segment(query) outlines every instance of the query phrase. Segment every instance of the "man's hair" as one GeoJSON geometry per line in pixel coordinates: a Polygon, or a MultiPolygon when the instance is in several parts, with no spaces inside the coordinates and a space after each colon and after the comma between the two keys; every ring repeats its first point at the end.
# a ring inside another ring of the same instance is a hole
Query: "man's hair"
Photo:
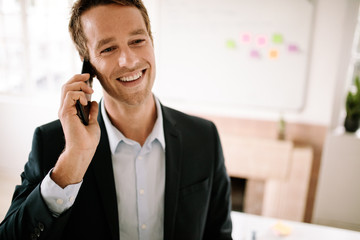
{"type": "Polygon", "coordinates": [[[141,0],[79,0],[74,3],[72,8],[71,15],[69,23],[69,31],[72,39],[79,53],[79,55],[85,59],[89,59],[89,52],[87,46],[87,39],[83,30],[83,27],[81,23],[81,15],[86,11],[92,8],[97,6],[115,4],[125,6],[129,6],[136,7],[141,13],[145,23],[147,31],[150,37],[151,41],[153,41],[149,16],[148,15],[147,10],[141,0]]]}

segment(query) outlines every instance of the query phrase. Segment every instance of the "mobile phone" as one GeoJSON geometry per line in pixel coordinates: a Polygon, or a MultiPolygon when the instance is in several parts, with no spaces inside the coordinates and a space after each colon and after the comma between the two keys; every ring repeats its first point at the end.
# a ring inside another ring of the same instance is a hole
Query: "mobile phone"
{"type": "MultiPolygon", "coordinates": [[[[87,126],[89,122],[89,116],[91,101],[91,94],[86,94],[87,100],[88,100],[88,104],[85,106],[82,105],[78,99],[76,103],[77,114],[83,124],[87,126]]],[[[85,83],[91,87],[92,87],[93,76],[94,78],[92,67],[89,61],[85,59],[83,62],[82,70],[81,73],[89,73],[90,75],[89,79],[85,83]]]]}

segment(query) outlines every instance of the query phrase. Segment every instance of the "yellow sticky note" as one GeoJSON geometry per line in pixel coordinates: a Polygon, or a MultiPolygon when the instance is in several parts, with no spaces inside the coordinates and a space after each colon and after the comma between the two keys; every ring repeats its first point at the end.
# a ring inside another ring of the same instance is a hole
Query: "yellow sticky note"
{"type": "Polygon", "coordinates": [[[287,236],[291,234],[292,230],[293,229],[289,226],[285,224],[280,221],[278,221],[272,228],[275,234],[279,236],[287,236]]]}

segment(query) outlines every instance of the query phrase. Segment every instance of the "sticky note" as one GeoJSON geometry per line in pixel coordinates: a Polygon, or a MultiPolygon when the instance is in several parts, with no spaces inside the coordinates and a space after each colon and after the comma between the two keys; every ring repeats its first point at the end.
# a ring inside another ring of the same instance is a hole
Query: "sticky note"
{"type": "Polygon", "coordinates": [[[257,50],[251,50],[250,53],[250,57],[253,58],[257,58],[257,59],[261,58],[261,55],[259,51],[257,50]]]}
{"type": "Polygon", "coordinates": [[[288,47],[288,51],[294,53],[299,52],[299,47],[297,45],[293,44],[289,44],[288,47]]]}
{"type": "Polygon", "coordinates": [[[236,47],[236,42],[234,40],[230,39],[228,41],[227,39],[226,46],[228,49],[235,49],[236,47]]]}
{"type": "Polygon", "coordinates": [[[275,234],[279,236],[287,236],[291,234],[292,230],[292,229],[289,225],[285,224],[280,221],[278,221],[272,228],[275,234]]]}
{"type": "Polygon", "coordinates": [[[247,33],[243,33],[245,34],[242,34],[241,39],[243,43],[250,43],[251,41],[251,35],[247,33]]]}
{"type": "Polygon", "coordinates": [[[261,46],[265,46],[267,41],[266,42],[266,37],[262,36],[258,36],[257,38],[257,42],[258,46],[263,47],[261,46]]]}
{"type": "Polygon", "coordinates": [[[273,49],[269,51],[269,56],[271,59],[275,59],[278,58],[279,54],[278,50],[274,49],[273,49]]]}
{"type": "Polygon", "coordinates": [[[272,42],[278,44],[284,43],[283,42],[284,40],[282,35],[280,34],[274,34],[272,38],[272,42]]]}

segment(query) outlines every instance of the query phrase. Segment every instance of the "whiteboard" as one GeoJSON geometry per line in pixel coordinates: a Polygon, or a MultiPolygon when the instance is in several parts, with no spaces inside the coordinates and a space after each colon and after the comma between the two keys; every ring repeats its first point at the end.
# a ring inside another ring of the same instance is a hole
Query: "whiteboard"
{"type": "Polygon", "coordinates": [[[265,108],[278,111],[289,110],[301,110],[304,104],[308,71],[308,63],[313,20],[314,3],[308,0],[168,0],[160,0],[160,31],[158,42],[158,47],[157,94],[162,98],[173,100],[211,104],[225,104],[229,106],[248,106],[265,108]]]}

